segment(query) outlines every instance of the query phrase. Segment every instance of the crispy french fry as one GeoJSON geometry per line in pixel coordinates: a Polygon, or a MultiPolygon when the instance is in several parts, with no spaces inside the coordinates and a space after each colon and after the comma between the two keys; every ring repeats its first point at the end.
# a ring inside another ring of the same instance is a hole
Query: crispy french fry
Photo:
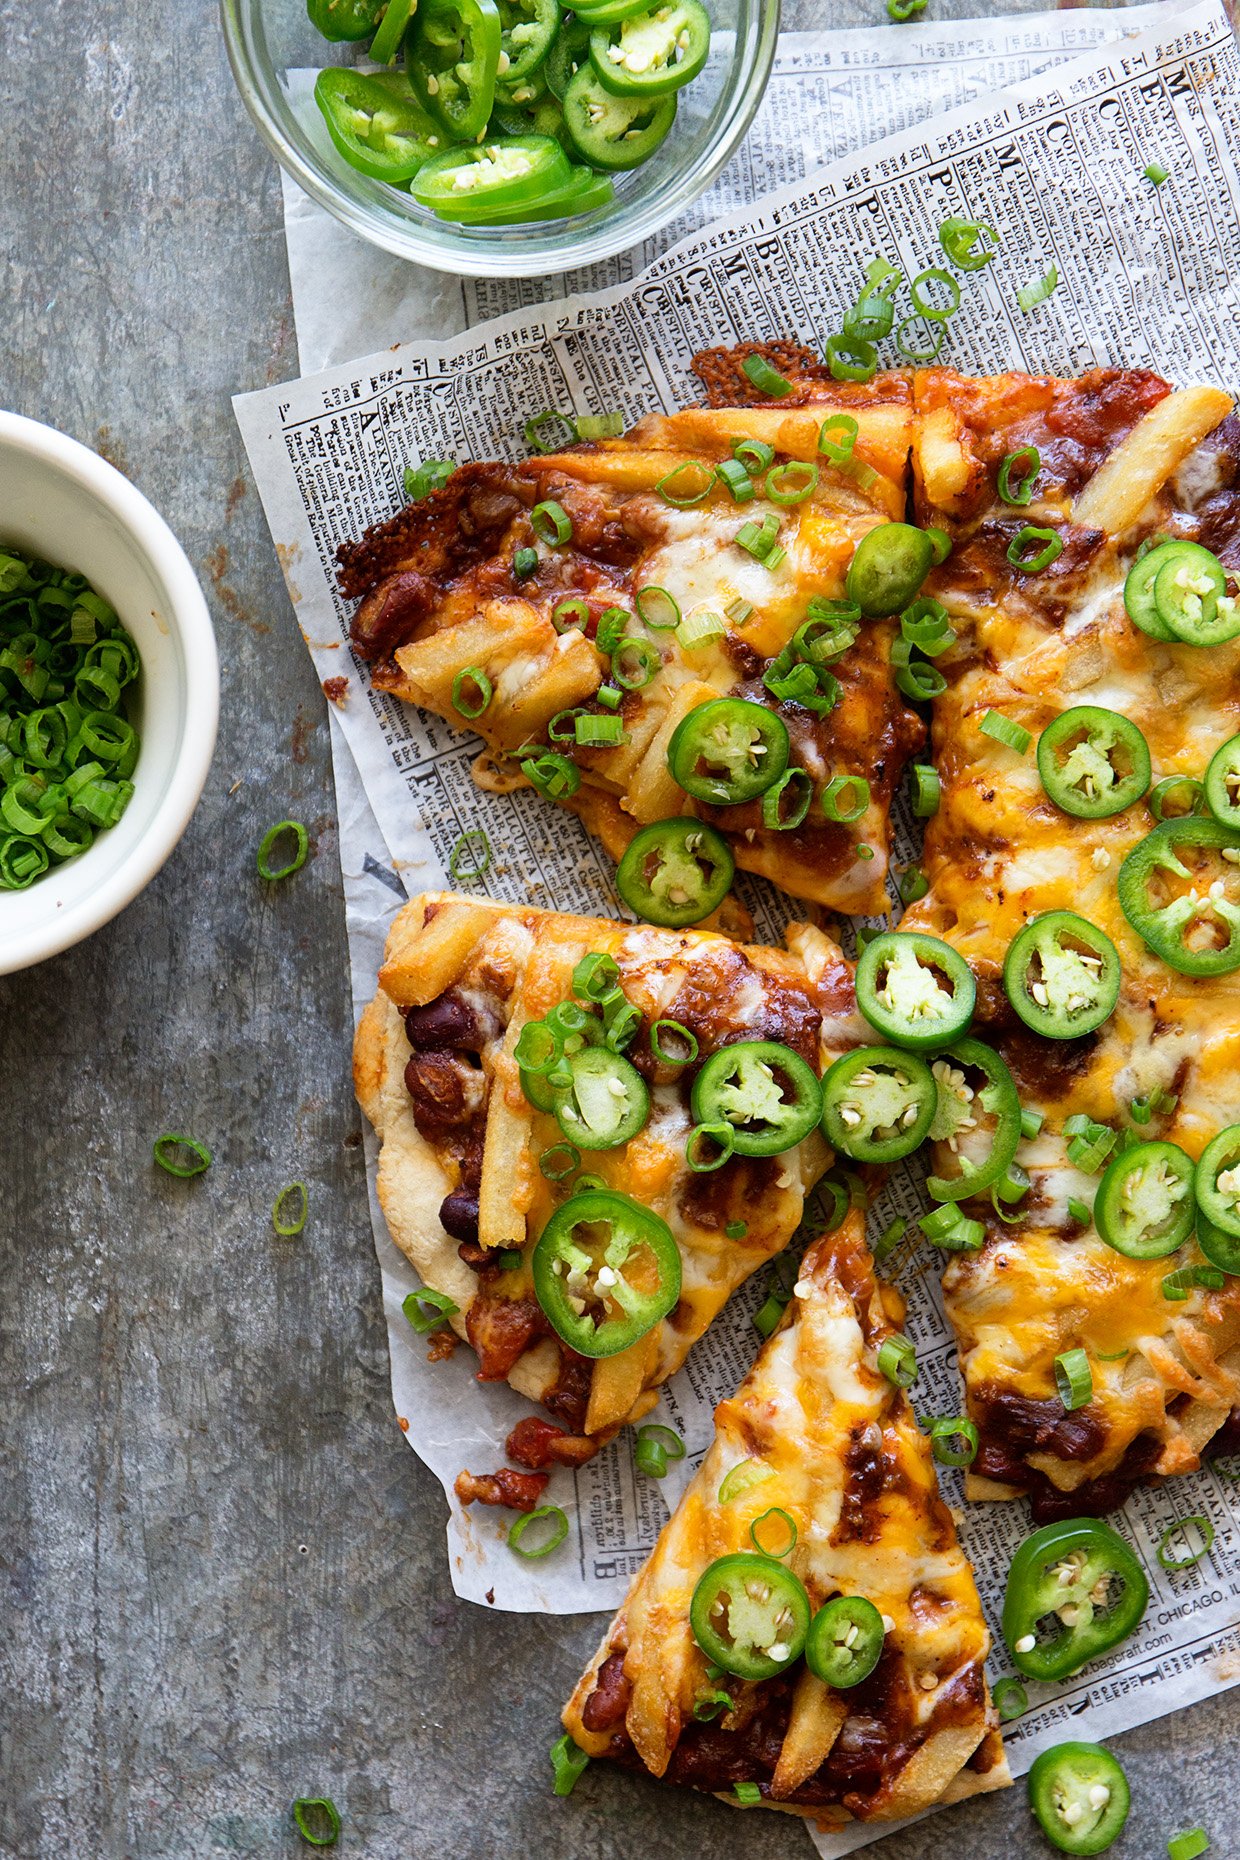
{"type": "Polygon", "coordinates": [[[431,894],[420,900],[424,913],[421,919],[407,910],[400,914],[389,933],[379,980],[380,987],[401,1009],[425,1004],[437,997],[454,980],[495,921],[498,908],[453,897],[441,899],[431,894]]]}
{"type": "Polygon", "coordinates": [[[695,681],[681,685],[674,695],[622,800],[624,810],[644,825],[679,814],[688,814],[696,811],[684,792],[673,779],[667,767],[667,750],[672,734],[689,711],[720,695],[711,685],[695,681]]]}
{"type": "Polygon", "coordinates": [[[834,1693],[805,1666],[795,1684],[788,1726],[772,1781],[772,1796],[785,1798],[819,1768],[829,1755],[847,1715],[848,1706],[838,1693],[834,1693]]]}
{"type": "Polygon", "coordinates": [[[506,750],[540,734],[553,715],[591,697],[602,680],[599,656],[579,630],[559,635],[523,601],[490,602],[481,617],[435,632],[402,648],[394,655],[407,683],[403,696],[432,708],[467,728],[470,722],[454,710],[452,703],[453,680],[468,667],[478,667],[492,680],[493,694],[486,712],[487,740],[506,750]]]}
{"type": "Polygon", "coordinates": [[[1206,435],[1233,411],[1233,398],[1218,388],[1198,386],[1175,390],[1146,414],[1088,482],[1074,506],[1073,523],[1118,536],[1134,524],[1151,497],[1155,495],[1206,435]]]}

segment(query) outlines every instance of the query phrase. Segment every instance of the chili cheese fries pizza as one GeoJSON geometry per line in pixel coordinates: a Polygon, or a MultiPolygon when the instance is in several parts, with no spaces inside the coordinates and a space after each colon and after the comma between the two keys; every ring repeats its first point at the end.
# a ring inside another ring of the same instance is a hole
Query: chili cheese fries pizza
{"type": "MultiPolygon", "coordinates": [[[[620,863],[618,890],[638,915],[672,928],[701,920],[727,894],[735,866],[770,877],[792,895],[849,913],[885,909],[890,800],[907,755],[924,741],[924,726],[899,694],[891,661],[895,634],[881,560],[846,575],[867,535],[904,517],[912,416],[909,380],[886,374],[859,390],[820,380],[797,407],[721,406],[646,418],[625,437],[590,441],[516,465],[472,464],[338,554],[342,591],[360,600],[351,635],[377,686],[482,736],[490,752],[475,770],[484,786],[527,786],[576,811],[620,863]]],[[[919,532],[900,524],[916,551],[931,549],[919,532]]]]}
{"type": "Polygon", "coordinates": [[[579,1464],[624,1423],[641,1417],[736,1286],[787,1244],[801,1219],[805,1198],[832,1159],[820,1128],[823,1065],[859,1038],[849,974],[838,948],[817,928],[791,926],[786,951],[740,945],[715,932],[620,925],[430,893],[411,902],[392,924],[377,994],[357,1029],[354,1070],[358,1098],[383,1142],[377,1190],[393,1238],[429,1287],[428,1318],[448,1317],[479,1355],[481,1380],[503,1380],[544,1405],[572,1431],[554,1440],[550,1458],[579,1464]]]}
{"type": "Polygon", "coordinates": [[[983,1670],[990,1642],[972,1573],[938,1489],[931,1449],[887,1360],[902,1355],[903,1299],[875,1276],[856,1214],[806,1253],[788,1310],[735,1397],[717,1408],[715,1440],[610,1627],[562,1717],[577,1749],[741,1805],[775,1806],[817,1819],[821,1827],[897,1820],[932,1805],[1003,1787],[1011,1780],[983,1670]]]}

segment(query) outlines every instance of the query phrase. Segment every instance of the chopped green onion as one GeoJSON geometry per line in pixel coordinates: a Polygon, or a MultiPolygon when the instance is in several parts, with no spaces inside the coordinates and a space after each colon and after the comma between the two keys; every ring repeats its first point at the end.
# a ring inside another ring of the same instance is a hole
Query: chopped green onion
{"type": "Polygon", "coordinates": [[[459,714],[471,721],[481,716],[490,704],[493,694],[493,685],[486,673],[476,666],[470,666],[455,675],[452,688],[452,704],[459,714]],[[467,683],[475,687],[472,695],[466,692],[467,683]]]}
{"type": "Polygon", "coordinates": [[[854,849],[856,858],[866,862],[873,860],[875,856],[874,848],[864,842],[858,842],[854,849]]]}
{"type": "Polygon", "coordinates": [[[934,1245],[951,1252],[978,1251],[985,1241],[985,1228],[982,1222],[966,1217],[957,1202],[949,1202],[919,1219],[922,1232],[934,1245]]]}
{"type": "MultiPolygon", "coordinates": [[[[1143,176],[1156,187],[1161,186],[1169,177],[1169,172],[1161,163],[1152,162],[1143,169],[1143,176]]],[[[1197,1852],[1204,1851],[1204,1848],[1193,1850],[1197,1852]]]]}
{"type": "Polygon", "coordinates": [[[770,398],[782,399],[793,391],[792,384],[783,377],[762,357],[756,354],[751,354],[742,361],[742,371],[758,392],[770,398]]]}
{"type": "Polygon", "coordinates": [[[910,282],[910,297],[915,309],[921,317],[934,321],[946,321],[956,314],[959,308],[961,297],[960,287],[948,272],[935,268],[928,268],[915,276],[910,282]],[[931,298],[926,296],[921,287],[932,283],[946,287],[952,299],[947,307],[937,306],[931,298]]]}
{"type": "Polygon", "coordinates": [[[990,226],[981,222],[960,217],[952,217],[942,223],[938,230],[940,243],[950,262],[959,270],[970,272],[981,270],[992,261],[998,248],[997,236],[990,226]],[[985,241],[990,242],[991,250],[985,250],[985,241]]]}
{"type": "Polygon", "coordinates": [[[502,1271],[510,1271],[519,1269],[523,1262],[523,1251],[519,1248],[501,1248],[496,1250],[494,1256],[497,1267],[502,1271]]]}
{"type": "Polygon", "coordinates": [[[581,1154],[575,1146],[565,1140],[551,1146],[543,1152],[539,1159],[540,1172],[546,1180],[553,1182],[563,1181],[580,1167],[581,1154]]]}
{"type": "Polygon", "coordinates": [[[420,1335],[426,1335],[438,1328],[451,1317],[459,1313],[459,1306],[448,1295],[425,1287],[407,1295],[402,1304],[402,1311],[413,1330],[420,1335]]]}
{"type": "Polygon", "coordinates": [[[579,416],[576,421],[576,432],[578,439],[587,441],[620,436],[624,430],[624,416],[622,410],[616,409],[597,415],[588,415],[579,416]]]}
{"type": "Polygon", "coordinates": [[[153,1146],[154,1161],[168,1173],[179,1178],[188,1179],[205,1172],[212,1162],[212,1155],[207,1147],[196,1140],[177,1133],[165,1133],[156,1140],[153,1146]],[[195,1159],[191,1164],[175,1160],[174,1153],[177,1148],[188,1150],[195,1159]]]}
{"type": "Polygon", "coordinates": [[[1090,1401],[1093,1394],[1093,1376],[1086,1352],[1078,1348],[1057,1355],[1054,1362],[1056,1384],[1061,1402],[1066,1411],[1076,1411],[1090,1401]]]}
{"type": "Polygon", "coordinates": [[[1021,310],[1027,312],[1049,299],[1058,287],[1059,279],[1056,267],[1052,265],[1043,277],[1022,287],[1017,291],[1016,300],[1021,310]]]}
{"type": "Polygon", "coordinates": [[[704,462],[686,459],[656,483],[655,490],[667,504],[677,508],[689,508],[703,501],[709,494],[716,480],[716,468],[704,462]],[[682,496],[667,488],[675,483],[685,473],[708,473],[705,485],[699,490],[689,495],[682,496]]]}
{"type": "Polygon", "coordinates": [[[837,380],[863,383],[872,379],[877,370],[877,351],[873,343],[853,333],[842,331],[829,337],[825,344],[825,357],[832,375],[837,380]]]}
{"type": "Polygon", "coordinates": [[[937,813],[941,799],[941,784],[936,770],[930,765],[912,764],[912,810],[916,818],[924,819],[932,817],[937,813]]]}
{"type": "Polygon", "coordinates": [[[1007,561],[1024,574],[1036,574],[1048,567],[1063,551],[1062,539],[1057,531],[1049,528],[1026,525],[1014,537],[1007,550],[1007,561]],[[1044,545],[1031,557],[1027,554],[1033,544],[1044,545]]]}
{"type": "Polygon", "coordinates": [[[525,423],[523,431],[526,445],[542,454],[558,451],[573,443],[578,436],[577,424],[573,417],[561,413],[552,408],[538,414],[525,423]],[[548,421],[557,423],[560,430],[553,433],[551,440],[544,440],[540,430],[548,421]]]}
{"type": "Polygon", "coordinates": [[[863,341],[876,343],[885,339],[890,333],[894,320],[894,308],[891,298],[885,292],[866,290],[845,314],[842,333],[845,338],[859,338],[863,341]]]}
{"type": "Polygon", "coordinates": [[[905,696],[916,702],[926,702],[941,694],[946,688],[946,677],[924,658],[916,658],[910,641],[901,636],[893,641],[891,649],[891,663],[895,673],[895,683],[905,696]]]}
{"type": "Polygon", "coordinates": [[[299,1235],[304,1229],[308,1213],[308,1191],[305,1181],[298,1181],[287,1185],[280,1192],[273,1206],[272,1215],[274,1231],[283,1238],[299,1235]],[[283,1214],[284,1205],[288,1197],[300,1194],[300,1208],[289,1220],[283,1214]]]}
{"type": "Polygon", "coordinates": [[[929,883],[920,867],[913,864],[900,873],[896,888],[901,901],[907,907],[926,895],[929,890],[929,883]]]}
{"type": "Polygon", "coordinates": [[[571,1794],[579,1777],[588,1766],[591,1760],[589,1754],[576,1745],[566,1732],[551,1746],[550,1757],[554,1774],[554,1793],[558,1796],[567,1796],[571,1794]]]}
{"type": "Polygon", "coordinates": [[[736,502],[746,501],[755,497],[757,488],[748,470],[737,458],[721,461],[716,467],[716,476],[724,485],[736,502]]]}
{"type": "Polygon", "coordinates": [[[688,1167],[695,1173],[708,1173],[719,1169],[730,1157],[734,1148],[735,1132],[732,1124],[726,1121],[697,1125],[692,1129],[686,1142],[685,1159],[688,1167]],[[714,1144],[720,1153],[712,1159],[702,1148],[707,1143],[714,1144]]]}
{"type": "Polygon", "coordinates": [[[595,646],[608,659],[624,642],[630,616],[626,609],[619,607],[611,607],[603,611],[598,620],[595,636],[595,646]]]}
{"type": "Polygon", "coordinates": [[[708,609],[697,609],[684,617],[677,628],[678,641],[684,650],[696,650],[727,635],[726,624],[718,613],[708,609]]]}
{"type": "Polygon", "coordinates": [[[563,545],[571,539],[573,532],[571,520],[560,504],[553,500],[536,503],[530,514],[530,523],[536,534],[543,542],[551,546],[563,545]]]}
{"type": "Polygon", "coordinates": [[[979,1445],[979,1431],[970,1419],[960,1416],[939,1416],[929,1423],[929,1435],[933,1458],[941,1464],[955,1468],[961,1468],[970,1464],[976,1456],[979,1445]],[[963,1442],[963,1447],[952,1447],[949,1442],[957,1438],[963,1442]]]}
{"type": "Polygon", "coordinates": [[[1012,749],[1021,756],[1026,753],[1032,741],[1032,734],[1022,726],[991,708],[984,715],[979,726],[982,733],[1012,749]]]}
{"type": "Polygon", "coordinates": [[[1151,1100],[1151,1105],[1154,1112],[1159,1115],[1165,1115],[1175,1110],[1179,1101],[1178,1095],[1169,1093],[1162,1089],[1158,1089],[1154,1093],[1151,1100]]]}
{"type": "Polygon", "coordinates": [[[775,455],[774,449],[768,444],[759,440],[741,439],[733,442],[733,456],[751,476],[758,477],[768,470],[774,461],[775,455]]]}
{"type": "Polygon", "coordinates": [[[896,23],[905,23],[924,10],[928,0],[887,0],[887,8],[890,19],[896,23]]]}
{"type": "Polygon", "coordinates": [[[1086,1226],[1092,1225],[1093,1217],[1092,1209],[1080,1199],[1075,1197],[1070,1197],[1067,1204],[1070,1218],[1086,1226]]]}
{"type": "Polygon", "coordinates": [[[622,720],[616,715],[599,716],[591,715],[581,715],[576,719],[575,728],[577,745],[585,747],[607,747],[619,745],[625,738],[622,720]]]}
{"type": "Polygon", "coordinates": [[[1068,1160],[1083,1173],[1089,1175],[1095,1174],[1116,1144],[1118,1134],[1109,1126],[1096,1122],[1082,1112],[1069,1116],[1064,1125],[1064,1135],[1070,1139],[1067,1149],[1068,1160]]]}
{"type": "Polygon", "coordinates": [[[933,564],[937,566],[945,562],[952,550],[952,540],[948,533],[942,529],[934,526],[929,526],[924,529],[923,533],[931,540],[934,551],[933,564]]]}
{"type": "Polygon", "coordinates": [[[513,569],[514,577],[519,580],[525,579],[534,572],[538,565],[539,560],[537,550],[531,547],[523,547],[516,550],[513,557],[513,569]]]}
{"type": "Polygon", "coordinates": [[[662,670],[662,659],[656,648],[648,641],[638,638],[631,638],[622,642],[612,655],[611,664],[612,677],[622,690],[639,690],[650,684],[658,672],[662,670]]]}
{"type": "Polygon", "coordinates": [[[945,608],[932,596],[919,596],[900,616],[902,637],[929,657],[937,657],[953,643],[957,637],[945,608]]]}
{"type": "Polygon", "coordinates": [[[456,469],[454,460],[431,460],[421,461],[416,467],[407,467],[404,472],[403,481],[406,494],[412,501],[418,501],[430,494],[444,488],[456,469]]]}
{"type": "Polygon", "coordinates": [[[639,1447],[644,1442],[658,1446],[666,1460],[678,1461],[684,1458],[686,1450],[682,1439],[673,1429],[659,1424],[647,1424],[639,1429],[637,1438],[639,1447]]]}
{"type": "Polygon", "coordinates": [[[1199,812],[1204,791],[1204,784],[1193,776],[1168,776],[1159,780],[1148,795],[1147,802],[1150,811],[1158,821],[1199,812]],[[1169,817],[1165,809],[1176,796],[1176,812],[1169,817]]]}
{"type": "Polygon", "coordinates": [[[681,616],[679,605],[666,589],[655,584],[649,584],[636,592],[635,603],[638,616],[645,625],[655,630],[670,630],[679,624],[681,616]],[[648,607],[654,611],[647,611],[648,607]]]}
{"type": "Polygon", "coordinates": [[[745,1238],[748,1232],[748,1223],[743,1221],[736,1221],[725,1224],[725,1237],[731,1240],[739,1240],[745,1238]]]}
{"type": "Polygon", "coordinates": [[[648,1477],[661,1478],[666,1475],[668,1460],[664,1448],[655,1440],[639,1439],[634,1451],[634,1464],[637,1471],[648,1477]]]}
{"type": "MultiPolygon", "coordinates": [[[[695,1720],[701,1722],[711,1722],[722,1713],[731,1711],[734,1703],[729,1693],[721,1689],[717,1689],[699,1696],[694,1703],[692,1715],[695,1720]]],[[[722,1672],[722,1668],[715,1671],[722,1672]]]]}
{"type": "Polygon", "coordinates": [[[789,1555],[796,1545],[798,1533],[796,1523],[788,1512],[778,1507],[772,1507],[750,1524],[750,1536],[756,1551],[779,1561],[789,1555]],[[778,1546],[764,1542],[760,1534],[761,1528],[769,1520],[774,1520],[783,1527],[780,1534],[778,1546]]]}
{"type": "Polygon", "coordinates": [[[1220,1268],[1207,1265],[1182,1267],[1163,1277],[1162,1283],[1163,1297],[1177,1302],[1187,1299],[1189,1290],[1196,1287],[1214,1290],[1222,1289],[1226,1277],[1220,1268]]]}
{"type": "Polygon", "coordinates": [[[805,769],[792,766],[761,796],[761,812],[763,827],[773,830],[788,830],[797,828],[805,821],[813,796],[813,779],[805,769]]]}
{"type": "Polygon", "coordinates": [[[610,1186],[605,1179],[599,1175],[586,1172],[582,1172],[577,1178],[571,1189],[571,1194],[576,1194],[595,1191],[608,1190],[610,1186]]]}
{"type": "Polygon", "coordinates": [[[752,616],[755,610],[752,603],[739,597],[725,607],[725,616],[731,625],[738,627],[743,626],[752,616]]]}
{"type": "Polygon", "coordinates": [[[789,506],[803,501],[810,496],[818,483],[819,469],[816,463],[793,460],[768,472],[765,486],[765,495],[772,501],[780,505],[789,506]]]}
{"type": "Polygon", "coordinates": [[[897,1217],[887,1224],[874,1246],[871,1254],[876,1266],[889,1257],[905,1236],[910,1225],[906,1218],[897,1217]]]}
{"type": "Polygon", "coordinates": [[[1034,485],[1041,469],[1041,457],[1037,447],[1029,444],[1006,456],[1001,464],[998,475],[998,495],[1006,503],[1015,507],[1027,506],[1031,502],[1034,485]],[[1012,473],[1016,472],[1016,483],[1012,482],[1012,473]]]}
{"type": "Polygon", "coordinates": [[[300,1834],[307,1844],[317,1847],[327,1847],[335,1845],[342,1826],[341,1818],[335,1805],[329,1797],[317,1798],[298,1798],[292,1805],[291,1813],[300,1834]]]}
{"type": "Polygon", "coordinates": [[[904,359],[915,362],[928,362],[936,359],[942,347],[944,332],[942,320],[914,313],[903,320],[896,331],[896,344],[898,352],[904,359]],[[913,347],[911,339],[906,341],[904,333],[913,324],[921,324],[929,333],[922,347],[913,347]]]}
{"type": "Polygon", "coordinates": [[[911,1387],[916,1380],[918,1371],[915,1350],[908,1338],[900,1333],[885,1339],[878,1352],[877,1361],[878,1372],[903,1390],[911,1387]]]}
{"type": "Polygon", "coordinates": [[[589,604],[582,597],[568,597],[558,602],[551,612],[551,620],[556,632],[561,635],[573,630],[584,630],[591,617],[589,604]]]}
{"type": "Polygon", "coordinates": [[[1022,1107],[1021,1114],[1021,1132],[1024,1139],[1031,1140],[1039,1135],[1045,1120],[1044,1114],[1040,1112],[1027,1107],[1022,1107]]]}
{"type": "Polygon", "coordinates": [[[736,545],[760,561],[765,561],[770,555],[779,533],[779,522],[773,513],[767,512],[760,525],[751,520],[742,525],[734,540],[736,545]]]}
{"type": "Polygon", "coordinates": [[[839,466],[851,461],[859,431],[858,420],[844,413],[835,413],[828,416],[821,424],[817,445],[818,452],[824,455],[834,464],[839,466]],[[834,429],[840,429],[844,435],[839,441],[829,437],[834,429]]]}
{"type": "Polygon", "coordinates": [[[482,829],[471,829],[459,837],[452,850],[449,861],[449,876],[454,883],[471,883],[483,877],[489,868],[491,861],[491,850],[486,832],[482,829]]]}
{"type": "Polygon", "coordinates": [[[1134,1122],[1140,1125],[1145,1125],[1150,1122],[1152,1114],[1152,1108],[1148,1098],[1140,1097],[1130,1102],[1129,1113],[1134,1122]]]}
{"type": "Polygon", "coordinates": [[[259,876],[268,882],[279,882],[291,876],[301,869],[308,855],[309,837],[307,830],[301,823],[285,819],[268,830],[259,847],[256,860],[259,876]],[[285,833],[292,833],[297,848],[290,862],[276,870],[270,866],[268,857],[277,840],[285,833]]]}
{"type": "Polygon", "coordinates": [[[828,820],[843,823],[851,823],[861,818],[869,807],[871,795],[868,781],[861,777],[849,776],[837,776],[830,781],[824,791],[821,804],[823,813],[828,820]]]}
{"type": "Polygon", "coordinates": [[[679,1066],[690,1064],[698,1057],[699,1045],[693,1033],[680,1022],[662,1017],[652,1024],[650,1032],[650,1044],[653,1055],[663,1064],[679,1066]],[[677,1041],[684,1043],[682,1051],[668,1051],[663,1043],[663,1029],[677,1041]]]}
{"type": "MultiPolygon", "coordinates": [[[[738,1781],[733,1786],[733,1792],[738,1802],[748,1805],[755,1805],[761,1802],[761,1789],[757,1783],[750,1781],[738,1781]]],[[[925,5],[925,0],[921,0],[921,4],[925,5]]]]}
{"type": "Polygon", "coordinates": [[[754,1327],[764,1339],[769,1338],[778,1327],[789,1302],[788,1297],[784,1296],[777,1290],[772,1290],[762,1305],[755,1313],[752,1319],[754,1327]]]}
{"type": "Polygon", "coordinates": [[[1195,1515],[1176,1520],[1164,1533],[1158,1546],[1157,1555],[1161,1568],[1170,1571],[1182,1570],[1193,1566],[1211,1550],[1215,1534],[1214,1528],[1208,1517],[1195,1515]],[[1169,1544],[1173,1539],[1184,1533],[1185,1555],[1178,1558],[1167,1554],[1169,1544]],[[1200,1547],[1192,1551],[1187,1532],[1191,1530],[1195,1531],[1200,1539],[1200,1547]]]}
{"type": "Polygon", "coordinates": [[[573,992],[582,999],[596,1004],[600,1002],[619,985],[620,973],[618,965],[613,957],[603,952],[593,951],[582,958],[573,971],[571,982],[573,992]]]}
{"type": "Polygon", "coordinates": [[[1028,1696],[1023,1684],[1012,1675],[1007,1675],[999,1680],[992,1690],[992,1698],[1000,1720],[1008,1722],[1024,1713],[1028,1708],[1028,1696]]]}
{"type": "Polygon", "coordinates": [[[526,1560],[537,1560],[550,1554],[568,1537],[569,1521],[565,1512],[558,1506],[540,1506],[518,1518],[510,1528],[507,1538],[508,1547],[526,1560]],[[530,1526],[548,1519],[550,1533],[542,1543],[527,1549],[522,1546],[522,1540],[530,1526]]]}

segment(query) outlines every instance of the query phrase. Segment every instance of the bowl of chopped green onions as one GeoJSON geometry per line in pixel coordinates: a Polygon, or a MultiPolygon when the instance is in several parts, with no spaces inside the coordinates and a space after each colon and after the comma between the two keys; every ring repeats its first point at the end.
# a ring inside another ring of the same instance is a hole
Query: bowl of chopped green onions
{"type": "Polygon", "coordinates": [[[210,617],[194,571],[164,520],[129,481],[87,447],[31,419],[0,411],[0,974],[18,971],[72,946],[113,918],[155,875],[178,841],[200,797],[213,751],[218,714],[218,664],[210,617]]]}
{"type": "Polygon", "coordinates": [[[781,0],[583,0],[573,9],[557,0],[220,0],[230,62],[243,100],[270,151],[304,191],[357,235],[401,257],[464,276],[527,276],[579,268],[639,246],[680,215],[709,187],[744,138],[767,85],[776,46],[781,0]]]}

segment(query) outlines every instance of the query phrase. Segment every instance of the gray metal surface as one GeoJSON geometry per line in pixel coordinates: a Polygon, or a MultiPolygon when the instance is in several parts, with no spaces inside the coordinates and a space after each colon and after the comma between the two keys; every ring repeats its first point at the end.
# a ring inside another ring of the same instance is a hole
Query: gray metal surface
{"type": "MultiPolygon", "coordinates": [[[[54,9],[7,0],[0,7],[0,239],[5,257],[0,403],[63,428],[107,455],[155,500],[183,541],[211,598],[224,666],[222,738],[204,801],[181,847],[143,898],[86,945],[0,985],[0,1848],[3,1860],[305,1853],[287,1815],[294,1795],[329,1792],[345,1816],[339,1852],[383,1860],[493,1855],[724,1860],[810,1854],[792,1818],[735,1811],[595,1767],[565,1803],[549,1796],[546,1750],[599,1619],[494,1618],[453,1598],[444,1559],[442,1495],[397,1431],[364,1191],[359,1118],[349,1087],[345,945],[324,704],[299,639],[232,420],[228,395],[296,372],[277,176],[236,100],[210,8],[183,0],[64,0],[54,9]],[[288,814],[311,824],[315,856],[289,885],[263,887],[252,854],[265,826],[288,814]],[[197,1135],[216,1155],[209,1175],[183,1184],[151,1167],[151,1139],[169,1127],[197,1135]],[[312,1215],[300,1240],[275,1239],[268,1211],[281,1184],[308,1181],[312,1215]]],[[[1119,1740],[1135,1791],[1125,1856],[1162,1856],[1169,1831],[1202,1819],[1226,1855],[1235,1694],[1119,1740]]],[[[876,1851],[888,1860],[1046,1852],[1029,1823],[1022,1788],[891,1838],[876,1851]]],[[[879,1],[810,0],[788,25],[876,23],[879,1]]]]}

